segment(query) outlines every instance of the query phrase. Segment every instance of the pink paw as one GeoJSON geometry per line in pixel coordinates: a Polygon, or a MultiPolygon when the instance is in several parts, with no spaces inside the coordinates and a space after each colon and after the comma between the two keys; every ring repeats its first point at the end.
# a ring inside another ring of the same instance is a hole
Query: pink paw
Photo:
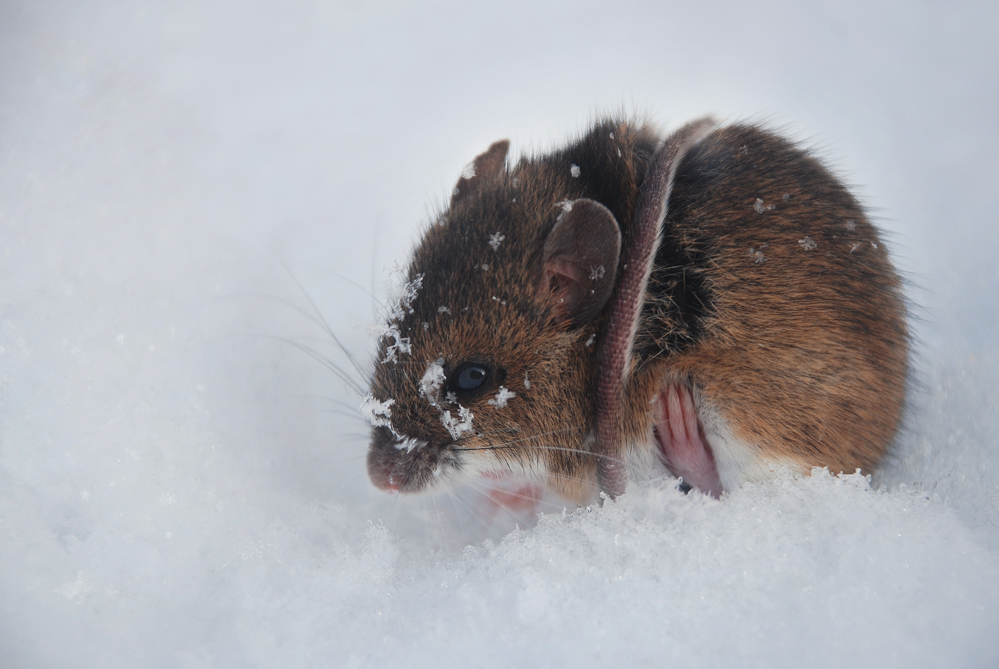
{"type": "Polygon", "coordinates": [[[654,430],[660,449],[670,470],[687,484],[715,497],[721,494],[722,488],[712,451],[705,437],[697,415],[690,389],[683,383],[672,383],[657,396],[658,409],[654,430]]]}

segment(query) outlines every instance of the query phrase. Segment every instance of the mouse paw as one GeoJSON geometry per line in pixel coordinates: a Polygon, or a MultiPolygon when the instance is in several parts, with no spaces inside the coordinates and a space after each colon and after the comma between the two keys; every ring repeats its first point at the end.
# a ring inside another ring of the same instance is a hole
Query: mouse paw
{"type": "Polygon", "coordinates": [[[713,454],[698,418],[691,390],[686,383],[670,383],[654,400],[658,404],[654,426],[655,436],[668,468],[687,484],[715,497],[721,495],[722,487],[713,454]]]}

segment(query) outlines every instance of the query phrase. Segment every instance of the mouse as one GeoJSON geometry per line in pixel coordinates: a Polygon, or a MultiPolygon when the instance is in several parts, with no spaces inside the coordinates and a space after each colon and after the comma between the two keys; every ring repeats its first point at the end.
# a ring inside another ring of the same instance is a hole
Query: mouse
{"type": "Polygon", "coordinates": [[[910,344],[902,282],[879,232],[856,197],[812,152],[756,123],[720,124],[706,117],[667,133],[643,121],[605,117],[561,148],[508,162],[509,140],[496,141],[464,168],[449,200],[417,242],[399,294],[389,304],[362,413],[372,427],[366,470],[375,487],[400,494],[439,490],[472,480],[512,478],[580,505],[625,493],[629,481],[672,476],[683,486],[717,498],[745,483],[763,482],[788,469],[801,476],[823,467],[835,473],[873,472],[899,431],[905,402],[910,344]]]}

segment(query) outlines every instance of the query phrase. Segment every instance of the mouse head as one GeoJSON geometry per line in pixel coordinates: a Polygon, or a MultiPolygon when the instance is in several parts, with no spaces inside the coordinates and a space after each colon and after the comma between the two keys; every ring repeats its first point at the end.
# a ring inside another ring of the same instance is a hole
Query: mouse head
{"type": "Polygon", "coordinates": [[[465,169],[447,209],[428,230],[415,251],[401,295],[389,309],[387,329],[380,340],[370,394],[361,407],[374,429],[368,457],[368,472],[376,487],[413,493],[480,475],[525,477],[570,500],[583,501],[596,494],[595,458],[592,452],[592,393],[596,356],[595,341],[618,274],[622,244],[621,220],[630,221],[644,156],[652,149],[652,134],[620,124],[605,122],[562,152],[522,161],[512,171],[505,168],[508,141],[497,142],[465,169]]]}

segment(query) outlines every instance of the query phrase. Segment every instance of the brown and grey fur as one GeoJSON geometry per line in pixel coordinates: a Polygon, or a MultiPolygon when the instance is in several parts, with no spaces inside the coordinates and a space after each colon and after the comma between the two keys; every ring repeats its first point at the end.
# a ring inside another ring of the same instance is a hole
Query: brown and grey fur
{"type": "MultiPolygon", "coordinates": [[[[837,471],[872,470],[898,430],[905,388],[909,340],[899,280],[878,234],[853,195],[813,157],[786,140],[755,126],[730,126],[712,131],[680,159],[629,359],[620,427],[632,467],[657,466],[650,402],[667,383],[683,382],[692,388],[703,429],[713,448],[742,449],[721,477],[726,487],[765,475],[770,462],[808,472],[813,465],[837,471]]],[[[498,142],[474,162],[475,175],[460,179],[449,207],[424,234],[408,270],[408,280],[423,283],[395,325],[411,351],[389,358],[392,337],[382,339],[370,392],[377,401],[392,399],[390,427],[375,427],[367,466],[375,483],[412,492],[492,470],[526,476],[570,500],[585,502],[598,491],[597,460],[604,456],[594,437],[594,397],[600,341],[614,297],[612,282],[628,261],[634,215],[661,137],[646,125],[605,120],[567,148],[505,167],[506,142],[498,142]],[[564,203],[584,199],[604,205],[620,228],[620,266],[592,286],[611,297],[594,314],[585,308],[568,312],[547,267],[564,203]],[[454,440],[418,386],[425,372],[438,359],[447,373],[465,359],[487,363],[504,372],[480,395],[462,404],[473,413],[474,431],[454,440]],[[488,404],[500,385],[517,393],[504,408],[488,404]],[[426,444],[411,450],[397,448],[401,436],[426,444]],[[496,232],[504,237],[495,250],[489,241],[496,232]]]]}

